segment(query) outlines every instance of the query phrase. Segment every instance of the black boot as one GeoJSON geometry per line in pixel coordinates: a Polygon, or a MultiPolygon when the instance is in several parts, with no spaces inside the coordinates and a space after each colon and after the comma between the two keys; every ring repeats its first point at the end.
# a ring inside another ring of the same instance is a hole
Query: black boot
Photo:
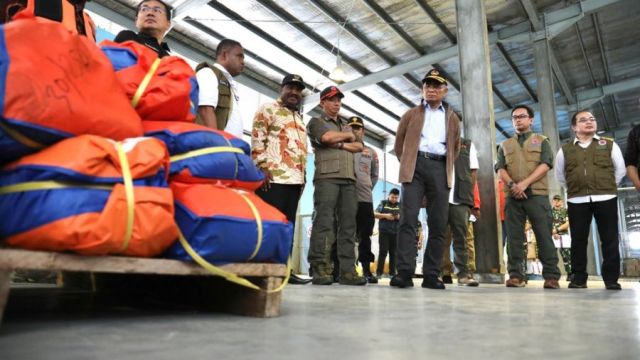
{"type": "Polygon", "coordinates": [[[412,279],[412,273],[411,275],[409,271],[404,270],[400,270],[396,275],[394,275],[390,282],[390,286],[395,287],[401,288],[412,287],[414,286],[412,279]]]}

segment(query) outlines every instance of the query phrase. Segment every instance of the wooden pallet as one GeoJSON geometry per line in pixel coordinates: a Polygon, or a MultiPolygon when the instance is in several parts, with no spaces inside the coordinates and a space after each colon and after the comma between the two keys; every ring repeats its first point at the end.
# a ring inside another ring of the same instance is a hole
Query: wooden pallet
{"type": "MultiPolygon", "coordinates": [[[[243,315],[259,317],[274,317],[279,316],[282,292],[270,293],[245,288],[225,281],[221,281],[199,266],[191,263],[175,260],[104,256],[94,257],[50,252],[0,248],[0,324],[10,291],[10,280],[12,271],[16,269],[79,272],[90,274],[124,274],[135,276],[134,274],[198,278],[200,286],[204,283],[214,288],[206,291],[224,311],[243,315]]],[[[219,266],[224,270],[246,278],[266,290],[274,289],[281,285],[286,273],[286,266],[280,264],[243,263],[219,266]]]]}

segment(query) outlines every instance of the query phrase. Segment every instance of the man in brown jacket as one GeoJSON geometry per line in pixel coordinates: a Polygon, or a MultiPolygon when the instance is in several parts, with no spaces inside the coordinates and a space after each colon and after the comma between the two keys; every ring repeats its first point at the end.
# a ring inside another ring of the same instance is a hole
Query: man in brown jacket
{"type": "Polygon", "coordinates": [[[390,285],[401,288],[413,286],[412,277],[415,271],[416,246],[415,241],[415,232],[419,212],[424,196],[427,200],[428,222],[429,232],[427,246],[424,254],[423,269],[424,280],[421,287],[436,289],[445,289],[444,283],[438,278],[442,256],[444,240],[448,218],[448,199],[453,173],[453,167],[460,148],[460,119],[443,100],[448,90],[446,80],[437,70],[432,69],[423,78],[423,99],[421,105],[407,111],[402,117],[398,127],[394,149],[400,162],[399,180],[402,184],[402,204],[398,231],[397,254],[397,274],[392,279],[390,285]]]}

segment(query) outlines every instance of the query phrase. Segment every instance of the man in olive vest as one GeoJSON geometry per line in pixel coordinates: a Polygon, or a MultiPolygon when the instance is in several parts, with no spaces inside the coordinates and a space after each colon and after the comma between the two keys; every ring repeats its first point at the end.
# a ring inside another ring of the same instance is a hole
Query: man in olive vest
{"type": "Polygon", "coordinates": [[[618,281],[620,273],[620,260],[618,230],[617,185],[627,172],[621,150],[613,140],[596,135],[597,125],[595,117],[588,111],[578,111],[572,116],[571,125],[575,135],[573,141],[563,145],[557,154],[555,172],[558,182],[567,189],[568,216],[571,235],[571,255],[572,275],[569,288],[586,288],[588,275],[586,271],[588,239],[592,218],[595,218],[600,239],[603,259],[602,266],[602,278],[608,290],[622,290],[618,281]]]}
{"type": "Polygon", "coordinates": [[[449,196],[448,235],[445,239],[445,250],[443,254],[442,267],[443,279],[444,283],[451,283],[451,268],[450,253],[449,249],[453,240],[454,262],[458,272],[457,277],[458,285],[476,287],[480,284],[475,280],[469,266],[469,247],[467,243],[467,236],[471,212],[475,207],[474,191],[477,171],[479,164],[475,147],[470,140],[461,138],[460,153],[454,164],[454,174],[452,186],[449,196]],[[444,278],[449,275],[449,279],[444,278]]]}
{"type": "Polygon", "coordinates": [[[362,139],[357,137],[349,126],[339,116],[343,94],[336,86],[329,86],[320,93],[320,105],[323,110],[323,116],[312,118],[307,125],[307,133],[311,141],[315,156],[314,191],[314,208],[308,260],[312,268],[313,285],[329,285],[333,284],[331,253],[332,246],[336,241],[340,270],[340,284],[349,285],[365,285],[367,280],[357,274],[355,268],[356,256],[355,252],[356,218],[358,203],[356,192],[356,178],[354,154],[363,150],[362,139]]]}
{"type": "Polygon", "coordinates": [[[199,88],[198,123],[214,129],[224,130],[241,139],[243,134],[243,122],[238,104],[239,100],[238,87],[233,77],[237,76],[244,70],[244,53],[242,45],[237,41],[229,39],[224,39],[219,44],[216,50],[216,63],[213,65],[203,62],[196,67],[196,75],[199,88]]]}
{"type": "Polygon", "coordinates": [[[532,225],[539,249],[539,257],[543,265],[544,289],[559,289],[558,280],[560,276],[557,253],[551,236],[552,230],[552,221],[551,208],[548,197],[548,188],[547,173],[553,166],[553,156],[548,139],[543,135],[532,133],[531,128],[535,114],[532,109],[524,105],[518,105],[512,111],[512,121],[515,132],[514,136],[504,141],[499,148],[497,162],[495,168],[504,185],[503,190],[506,196],[505,215],[508,243],[507,249],[509,278],[506,282],[506,287],[525,287],[524,262],[525,222],[528,218],[532,225]]]}

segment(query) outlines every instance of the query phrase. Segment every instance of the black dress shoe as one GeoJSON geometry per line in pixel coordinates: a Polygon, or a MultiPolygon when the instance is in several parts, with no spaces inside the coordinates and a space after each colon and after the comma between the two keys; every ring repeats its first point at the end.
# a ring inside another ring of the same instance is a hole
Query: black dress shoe
{"type": "Polygon", "coordinates": [[[435,289],[443,290],[445,289],[445,285],[437,276],[433,275],[425,275],[424,279],[421,286],[424,288],[435,289]]]}
{"type": "Polygon", "coordinates": [[[568,288],[575,289],[582,289],[587,288],[587,283],[585,282],[574,281],[572,280],[568,286],[568,288]]]}
{"type": "Polygon", "coordinates": [[[309,283],[313,280],[311,279],[304,279],[297,276],[296,274],[292,273],[291,272],[288,282],[288,284],[297,285],[304,285],[309,283]]]}
{"type": "Polygon", "coordinates": [[[442,277],[442,282],[446,284],[453,284],[452,278],[451,275],[445,275],[443,276],[442,277]]]}
{"type": "Polygon", "coordinates": [[[403,272],[401,271],[397,273],[399,274],[394,275],[391,280],[390,282],[390,286],[395,287],[401,288],[412,287],[414,286],[411,275],[407,272],[403,272]]]}
{"type": "Polygon", "coordinates": [[[368,283],[373,284],[377,284],[378,282],[378,278],[374,275],[370,273],[371,274],[366,274],[365,277],[366,278],[368,283]]]}
{"type": "Polygon", "coordinates": [[[622,289],[620,284],[616,282],[608,282],[610,283],[605,283],[605,286],[607,290],[620,290],[622,289]]]}

